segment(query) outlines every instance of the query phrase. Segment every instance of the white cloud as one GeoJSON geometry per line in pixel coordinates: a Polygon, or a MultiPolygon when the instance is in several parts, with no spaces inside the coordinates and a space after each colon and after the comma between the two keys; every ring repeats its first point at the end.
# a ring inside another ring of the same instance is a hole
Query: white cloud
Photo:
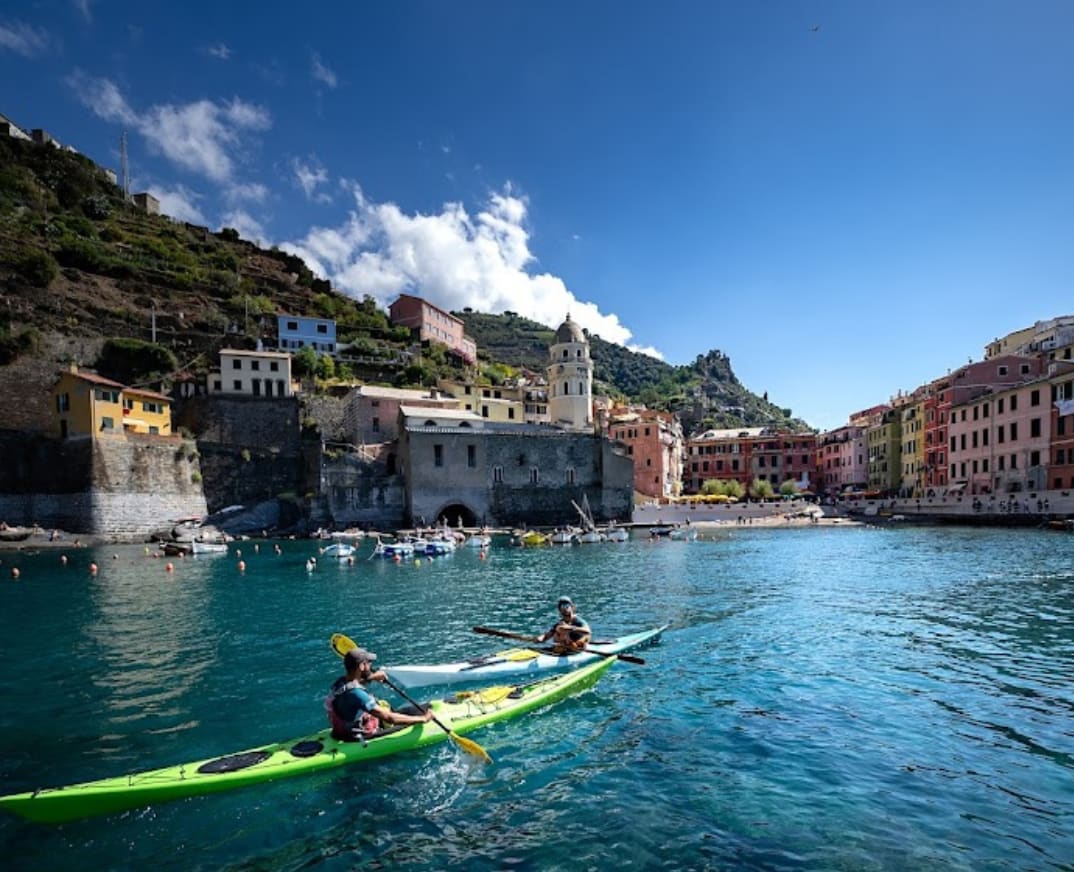
{"type": "Polygon", "coordinates": [[[102,118],[133,127],[147,140],[151,147],[179,166],[220,183],[229,183],[235,172],[235,153],[241,150],[245,134],[268,129],[271,125],[271,116],[264,108],[235,99],[228,102],[201,100],[185,104],[159,104],[141,112],[135,111],[115,84],[109,80],[89,77],[77,72],[68,79],[82,102],[102,118]]]}
{"type": "Polygon", "coordinates": [[[305,162],[298,158],[294,158],[291,163],[296,182],[303,191],[307,199],[322,203],[331,202],[331,196],[324,192],[315,191],[319,186],[328,182],[329,178],[327,171],[316,158],[311,156],[309,162],[305,162]]]}
{"type": "Polygon", "coordinates": [[[229,60],[232,54],[232,50],[224,43],[217,43],[206,48],[206,52],[211,56],[220,60],[226,61],[229,60]]]}
{"type": "Polygon", "coordinates": [[[264,248],[269,245],[262,224],[245,210],[236,209],[224,215],[221,221],[221,228],[228,227],[235,229],[242,238],[256,243],[264,248]]]}
{"type": "Polygon", "coordinates": [[[169,189],[150,185],[149,192],[160,201],[161,212],[178,220],[204,226],[208,225],[207,220],[196,204],[201,195],[181,185],[177,185],[174,189],[169,189]]]}
{"type": "Polygon", "coordinates": [[[322,62],[318,54],[314,53],[312,57],[312,65],[311,74],[314,79],[320,81],[332,89],[336,88],[338,83],[338,79],[335,73],[322,62]]]}
{"type": "MultiPolygon", "coordinates": [[[[356,183],[346,183],[355,198],[355,207],[341,227],[313,228],[304,239],[279,246],[304,258],[310,268],[356,298],[369,294],[387,305],[401,292],[418,293],[444,309],[457,310],[470,306],[479,311],[497,313],[509,310],[552,327],[560,324],[568,312],[577,323],[609,341],[626,345],[632,335],[615,314],[602,313],[596,304],[582,300],[555,274],[529,272],[535,258],[529,249],[529,233],[526,227],[528,201],[507,186],[503,192],[490,194],[486,207],[472,218],[461,203],[446,203],[438,214],[406,214],[394,203],[372,203],[356,183]]],[[[660,357],[654,349],[634,349],[660,357]]]]}
{"type": "Polygon", "coordinates": [[[72,4],[82,15],[86,21],[92,21],[91,0],[72,0],[72,4]]]}
{"type": "Polygon", "coordinates": [[[267,187],[260,183],[238,183],[230,186],[225,190],[224,195],[228,202],[233,203],[243,202],[262,203],[267,199],[269,192],[267,187]]]}
{"type": "Polygon", "coordinates": [[[6,49],[14,52],[24,57],[32,57],[43,52],[49,47],[50,41],[49,35],[45,30],[33,27],[22,22],[13,22],[6,24],[0,23],[0,49],[6,49]]]}

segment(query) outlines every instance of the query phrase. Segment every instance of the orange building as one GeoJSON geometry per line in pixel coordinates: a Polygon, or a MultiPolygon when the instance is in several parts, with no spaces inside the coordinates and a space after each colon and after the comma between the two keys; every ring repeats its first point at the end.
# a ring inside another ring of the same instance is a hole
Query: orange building
{"type": "Polygon", "coordinates": [[[681,425],[676,415],[641,408],[627,407],[614,407],[608,411],[605,431],[609,438],[625,444],[634,464],[634,488],[636,492],[655,499],[666,499],[680,495],[682,482],[684,443],[681,425]]]}

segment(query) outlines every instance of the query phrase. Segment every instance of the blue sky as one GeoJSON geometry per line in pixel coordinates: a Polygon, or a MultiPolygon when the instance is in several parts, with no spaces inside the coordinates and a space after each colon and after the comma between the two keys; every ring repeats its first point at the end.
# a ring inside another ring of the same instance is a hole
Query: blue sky
{"type": "Polygon", "coordinates": [[[445,307],[518,312],[554,326],[567,313],[601,336],[682,364],[715,347],[727,353],[741,382],[823,429],[975,358],[991,338],[1074,309],[1074,6],[1068,3],[680,2],[434,2],[261,4],[14,0],[0,9],[0,111],[25,127],[43,127],[106,166],[118,167],[119,133],[127,130],[133,187],[157,192],[170,214],[298,251],[342,290],[390,302],[400,291],[417,292],[445,307]]]}

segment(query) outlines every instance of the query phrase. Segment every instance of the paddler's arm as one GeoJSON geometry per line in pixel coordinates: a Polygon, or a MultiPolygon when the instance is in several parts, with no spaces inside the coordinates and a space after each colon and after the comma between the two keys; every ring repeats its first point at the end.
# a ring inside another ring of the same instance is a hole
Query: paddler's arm
{"type": "Polygon", "coordinates": [[[430,721],[434,715],[431,707],[425,709],[422,715],[411,715],[400,712],[396,712],[379,705],[378,705],[371,711],[380,721],[396,725],[405,725],[425,723],[430,721]]]}

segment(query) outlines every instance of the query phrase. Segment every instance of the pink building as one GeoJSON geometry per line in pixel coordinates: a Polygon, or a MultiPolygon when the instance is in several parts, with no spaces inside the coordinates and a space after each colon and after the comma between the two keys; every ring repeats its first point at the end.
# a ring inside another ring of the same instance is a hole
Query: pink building
{"type": "Polygon", "coordinates": [[[407,327],[416,332],[421,342],[432,341],[446,346],[468,363],[474,363],[478,355],[475,341],[464,334],[464,324],[460,319],[417,296],[402,294],[389,308],[390,320],[392,324],[407,327]]]}
{"type": "Polygon", "coordinates": [[[634,487],[637,492],[656,499],[666,499],[680,495],[683,469],[684,442],[681,424],[675,415],[639,407],[614,407],[605,411],[606,433],[610,438],[625,444],[634,464],[634,487]]]}
{"type": "Polygon", "coordinates": [[[949,491],[964,490],[972,494],[1004,494],[1040,490],[1046,487],[1052,427],[1051,386],[1047,377],[1041,377],[1042,360],[1022,357],[1006,358],[1000,357],[975,364],[975,375],[953,380],[953,393],[958,398],[961,385],[963,400],[952,402],[949,418],[949,491]],[[982,379],[989,378],[1009,382],[988,387],[982,379]]]}
{"type": "Polygon", "coordinates": [[[820,490],[831,495],[848,490],[864,490],[868,479],[868,456],[865,427],[855,424],[849,424],[820,435],[817,439],[816,455],[820,490]]]}

